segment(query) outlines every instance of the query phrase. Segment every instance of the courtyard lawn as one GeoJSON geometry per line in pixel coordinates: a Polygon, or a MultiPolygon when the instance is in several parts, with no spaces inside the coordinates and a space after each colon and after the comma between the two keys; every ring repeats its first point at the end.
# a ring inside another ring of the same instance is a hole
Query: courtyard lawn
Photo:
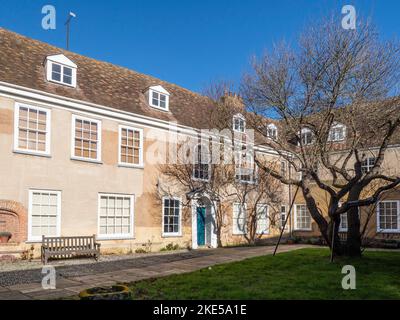
{"type": "Polygon", "coordinates": [[[350,260],[342,259],[332,264],[329,261],[329,251],[325,249],[303,249],[291,252],[278,254],[275,258],[271,255],[249,259],[244,261],[220,265],[190,273],[140,281],[130,285],[134,299],[400,299],[400,252],[365,252],[363,258],[350,260]],[[352,264],[356,269],[356,290],[343,290],[341,284],[342,279],[345,275],[341,273],[342,266],[352,264]]]}

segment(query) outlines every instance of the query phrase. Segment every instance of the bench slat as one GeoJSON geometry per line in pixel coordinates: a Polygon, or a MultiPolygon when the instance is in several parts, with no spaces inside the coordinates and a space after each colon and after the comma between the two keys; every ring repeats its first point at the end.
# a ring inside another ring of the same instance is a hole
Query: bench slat
{"type": "Polygon", "coordinates": [[[42,237],[42,259],[43,263],[47,263],[47,258],[69,258],[75,255],[93,255],[96,260],[97,260],[100,254],[100,244],[96,243],[96,236],[94,235],[92,236],[86,236],[64,237],[42,237]]]}

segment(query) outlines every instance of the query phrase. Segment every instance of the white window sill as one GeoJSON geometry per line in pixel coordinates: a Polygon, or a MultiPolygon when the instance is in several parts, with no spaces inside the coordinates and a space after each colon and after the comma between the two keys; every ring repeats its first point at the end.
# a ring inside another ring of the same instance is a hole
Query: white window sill
{"type": "Polygon", "coordinates": [[[136,164],[122,163],[118,163],[118,167],[127,168],[133,168],[140,169],[144,169],[144,165],[142,164],[134,165],[136,164]]]}
{"type": "Polygon", "coordinates": [[[379,233],[393,233],[398,234],[400,233],[400,229],[394,229],[392,230],[388,229],[390,230],[386,229],[381,229],[376,231],[379,233]]]}
{"type": "Polygon", "coordinates": [[[312,231],[311,227],[310,229],[297,229],[297,228],[292,231],[300,231],[307,232],[311,232],[312,231]]]}
{"type": "Polygon", "coordinates": [[[104,163],[100,160],[85,158],[75,157],[71,157],[71,160],[83,162],[85,162],[98,164],[102,164],[104,163]]]}
{"type": "Polygon", "coordinates": [[[100,236],[100,235],[96,237],[96,240],[100,241],[104,241],[121,240],[135,240],[135,237],[130,235],[122,236],[100,236]]]}
{"type": "Polygon", "coordinates": [[[178,233],[180,234],[174,233],[175,234],[171,233],[163,233],[162,236],[162,238],[177,238],[182,237],[182,234],[178,233]]]}
{"type": "Polygon", "coordinates": [[[209,179],[205,179],[197,178],[193,176],[192,177],[194,181],[203,182],[208,182],[211,180],[209,179]]]}
{"type": "Polygon", "coordinates": [[[36,152],[38,151],[22,150],[15,149],[14,148],[13,153],[26,155],[37,156],[47,158],[51,158],[51,155],[48,153],[36,152]]]}
{"type": "Polygon", "coordinates": [[[235,236],[242,236],[247,234],[244,232],[243,233],[239,233],[233,232],[232,235],[235,236]]]}
{"type": "Polygon", "coordinates": [[[27,239],[29,240],[25,241],[26,244],[40,244],[42,243],[42,239],[38,240],[27,239]]]}

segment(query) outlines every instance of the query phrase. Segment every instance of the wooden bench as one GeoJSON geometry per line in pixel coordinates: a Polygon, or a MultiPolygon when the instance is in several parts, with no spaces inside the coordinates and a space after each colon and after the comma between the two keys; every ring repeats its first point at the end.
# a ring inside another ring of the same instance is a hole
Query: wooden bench
{"type": "Polygon", "coordinates": [[[97,261],[100,255],[100,244],[96,242],[96,235],[91,236],[85,236],[63,237],[50,237],[42,236],[41,256],[42,264],[47,264],[48,258],[70,258],[78,256],[89,256],[94,257],[97,261]]]}

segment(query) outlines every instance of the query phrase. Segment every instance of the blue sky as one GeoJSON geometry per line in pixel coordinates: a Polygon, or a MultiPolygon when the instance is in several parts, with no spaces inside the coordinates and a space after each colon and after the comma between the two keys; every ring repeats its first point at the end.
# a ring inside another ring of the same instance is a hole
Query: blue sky
{"type": "Polygon", "coordinates": [[[274,43],[283,40],[294,43],[301,29],[313,19],[337,12],[339,22],[341,18],[340,8],[345,4],[354,4],[359,14],[371,16],[385,38],[396,36],[400,33],[399,15],[400,11],[400,0],[370,0],[348,1],[326,0],[204,0],[198,1],[186,0],[112,0],[108,1],[78,0],[0,0],[0,26],[39,40],[65,48],[65,31],[64,22],[70,9],[76,13],[77,17],[72,23],[71,50],[78,53],[145,73],[199,92],[211,81],[224,80],[238,82],[243,74],[249,67],[250,58],[254,55],[259,55],[274,43]],[[45,4],[54,5],[57,11],[57,30],[44,30],[41,26],[42,15],[41,10],[45,4]]]}

